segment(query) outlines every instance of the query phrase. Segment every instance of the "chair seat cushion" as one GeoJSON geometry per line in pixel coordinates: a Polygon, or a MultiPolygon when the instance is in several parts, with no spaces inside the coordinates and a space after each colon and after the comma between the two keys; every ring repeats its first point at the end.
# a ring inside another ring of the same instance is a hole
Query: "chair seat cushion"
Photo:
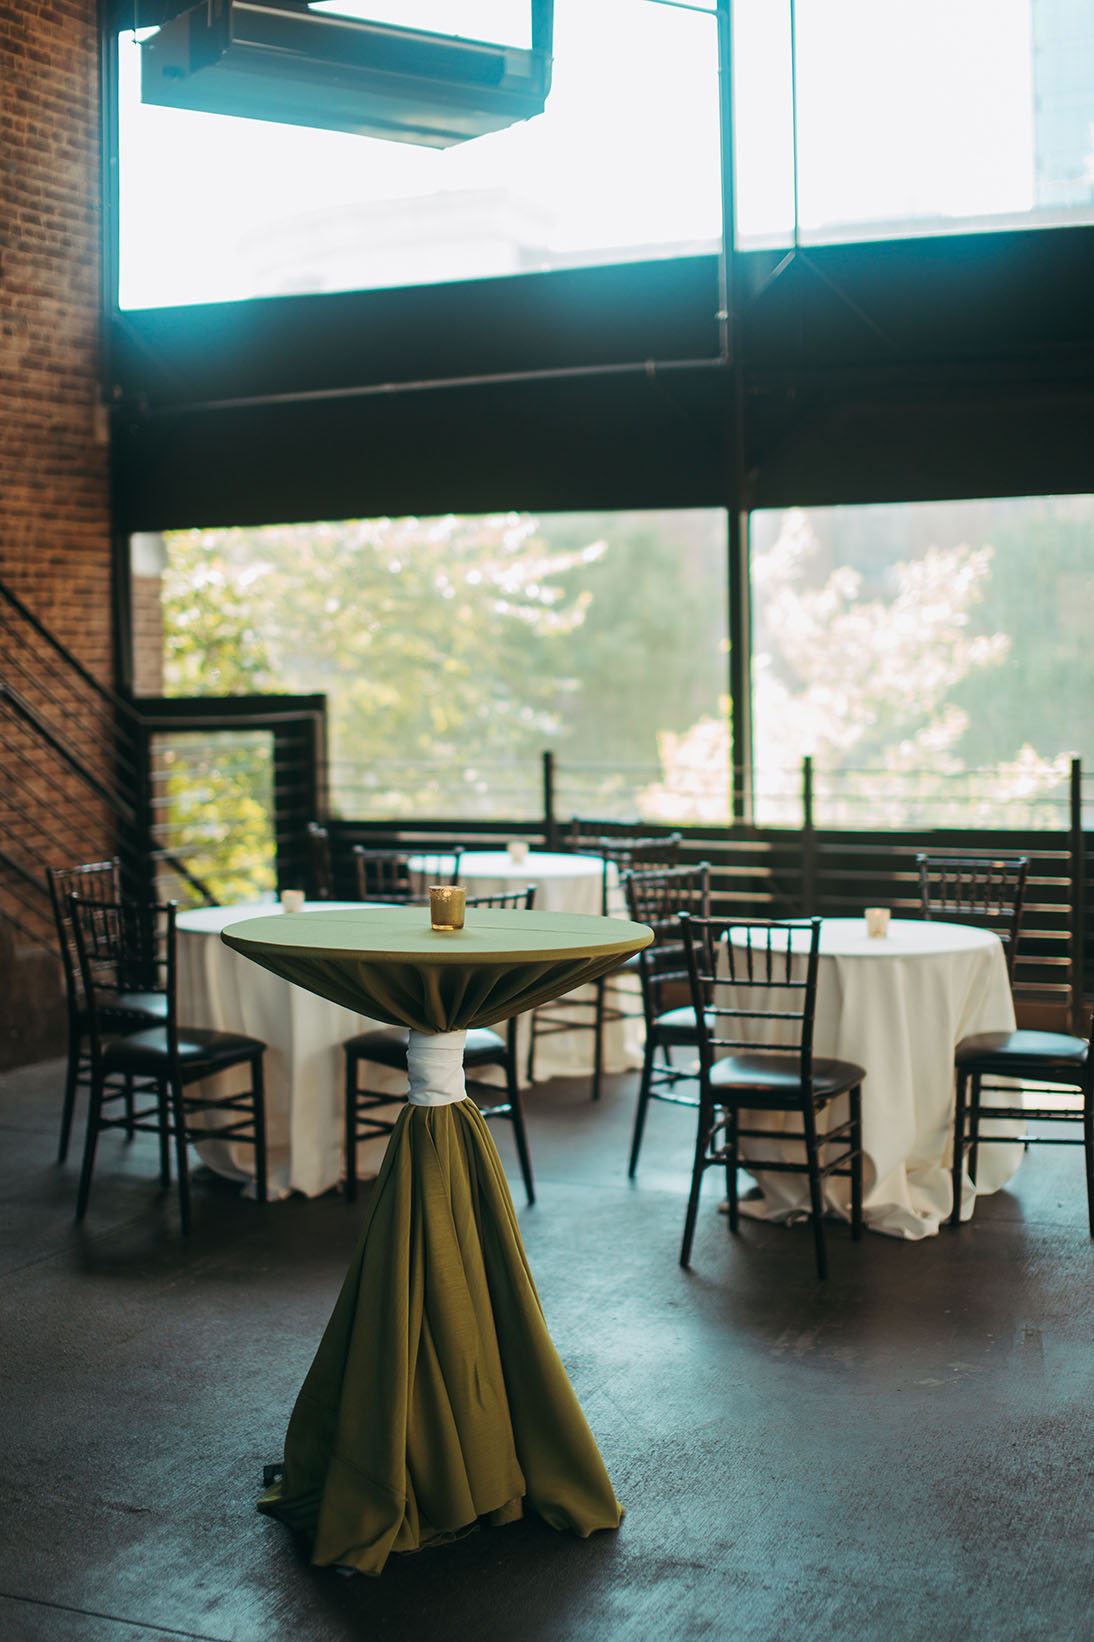
{"type": "MultiPolygon", "coordinates": [[[[711,1084],[716,1102],[721,1102],[726,1094],[732,1094],[736,1105],[795,1106],[800,1103],[801,1084],[800,1059],[797,1053],[780,1054],[776,1052],[742,1051],[718,1060],[711,1069],[711,1084]]],[[[865,1070],[856,1064],[837,1060],[814,1058],[812,1080],[814,1100],[825,1101],[863,1081],[866,1076],[865,1070]]]]}
{"type": "MultiPolygon", "coordinates": [[[[207,1029],[180,1027],[178,1031],[178,1050],[181,1069],[188,1078],[216,1071],[263,1052],[266,1046],[262,1040],[244,1035],[207,1029]]],[[[107,1072],[117,1072],[143,1076],[158,1076],[166,1073],[168,1066],[168,1038],[166,1027],[156,1027],[128,1035],[109,1044],[104,1052],[104,1066],[107,1072]]]]}
{"type": "Polygon", "coordinates": [[[973,1068],[1016,1075],[1026,1072],[1035,1076],[1078,1076],[1087,1061],[1088,1047],[1086,1040],[1071,1035],[1037,1031],[1020,1030],[981,1033],[968,1036],[958,1043],[955,1053],[956,1064],[963,1069],[973,1068]]]}
{"type": "Polygon", "coordinates": [[[669,1010],[655,1017],[650,1029],[658,1044],[693,1046],[697,1043],[697,1028],[694,1008],[689,1005],[669,1010]]]}
{"type": "Polygon", "coordinates": [[[505,1040],[496,1032],[489,1028],[472,1028],[468,1030],[464,1058],[465,1066],[501,1061],[506,1057],[507,1049],[505,1040]]]}

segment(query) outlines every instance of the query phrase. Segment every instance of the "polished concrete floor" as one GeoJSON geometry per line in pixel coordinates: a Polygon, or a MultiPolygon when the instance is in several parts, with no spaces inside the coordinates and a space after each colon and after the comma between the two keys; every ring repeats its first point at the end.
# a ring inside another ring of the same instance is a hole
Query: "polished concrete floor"
{"type": "MultiPolygon", "coordinates": [[[[289,1531],[255,1512],[263,1464],[279,1458],[287,1415],[340,1283],[368,1201],[295,1200],[261,1209],[209,1173],[198,1176],[193,1238],[179,1239],[173,1199],[160,1197],[148,1145],[104,1137],[90,1214],[82,1230],[72,1222],[77,1166],[54,1164],[60,1062],[0,1075],[0,1523],[0,1636],[7,1642],[153,1642],[333,1642],[361,1638],[420,1642],[646,1642],[657,1638],[781,1642],[820,1638],[891,1642],[1078,1642],[1094,1636],[1094,1247],[1087,1236],[1078,1151],[1031,1150],[1010,1189],[982,1202],[970,1226],[915,1245],[832,1229],[830,1281],[815,1280],[808,1231],[750,1224],[731,1242],[709,1179],[690,1273],[677,1266],[691,1115],[665,1106],[653,1111],[638,1183],[624,1176],[633,1079],[613,1080],[597,1108],[577,1084],[540,1085],[527,1102],[540,1197],[519,1219],[548,1320],[627,1514],[619,1532],[579,1541],[531,1520],[392,1562],[378,1581],[312,1569],[289,1531]]],[[[501,1125],[498,1150],[512,1168],[511,1137],[501,1125]]]]}

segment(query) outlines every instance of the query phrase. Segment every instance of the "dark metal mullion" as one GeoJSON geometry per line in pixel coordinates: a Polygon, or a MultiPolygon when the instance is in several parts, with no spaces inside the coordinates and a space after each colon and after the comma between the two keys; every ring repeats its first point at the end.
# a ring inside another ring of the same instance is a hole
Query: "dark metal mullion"
{"type": "Polygon", "coordinates": [[[750,667],[751,633],[748,557],[748,511],[742,330],[737,274],[733,118],[731,0],[718,0],[717,10],[719,70],[719,123],[722,179],[721,326],[722,355],[727,368],[731,416],[726,455],[727,545],[727,575],[728,685],[731,707],[730,814],[735,825],[751,823],[753,811],[750,667]]]}

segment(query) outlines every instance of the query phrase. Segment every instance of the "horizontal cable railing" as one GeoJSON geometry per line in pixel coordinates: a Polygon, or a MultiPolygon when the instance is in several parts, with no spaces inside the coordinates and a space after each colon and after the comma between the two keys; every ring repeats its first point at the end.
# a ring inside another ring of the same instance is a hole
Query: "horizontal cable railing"
{"type": "Polygon", "coordinates": [[[718,766],[674,770],[669,781],[661,764],[594,764],[556,760],[555,765],[555,809],[561,819],[575,814],[612,821],[629,821],[636,818],[659,827],[681,824],[728,824],[731,808],[728,769],[718,766]]]}
{"type": "Polygon", "coordinates": [[[100,681],[48,629],[10,589],[0,583],[0,621],[5,685],[20,692],[27,705],[40,715],[41,721],[61,732],[88,769],[98,766],[113,771],[118,790],[131,789],[139,780],[140,756],[135,726],[137,715],[132,703],[100,681]]]}
{"type": "Polygon", "coordinates": [[[325,698],[272,696],[222,700],[132,702],[104,685],[56,638],[10,588],[0,582],[0,746],[5,778],[0,785],[0,914],[18,942],[54,951],[56,940],[45,869],[119,855],[126,892],[169,896],[187,903],[275,894],[280,864],[298,855],[304,823],[322,810],[325,698]],[[246,745],[248,733],[262,749],[257,765],[246,745]]]}
{"type": "Polygon", "coordinates": [[[543,814],[541,762],[539,755],[529,760],[450,758],[374,760],[365,764],[334,758],[328,765],[331,812],[364,820],[411,821],[418,815],[455,814],[489,821],[500,817],[531,822],[543,814]]]}
{"type": "Polygon", "coordinates": [[[804,765],[774,770],[760,766],[753,777],[755,820],[762,825],[808,824],[807,807],[814,825],[825,827],[948,827],[1039,830],[1067,829],[1072,799],[1070,761],[1060,760],[966,770],[841,768],[829,769],[810,760],[804,765]]]}
{"type": "MultiPolygon", "coordinates": [[[[811,795],[803,791],[803,766],[758,769],[752,775],[752,819],[757,826],[864,828],[949,827],[1050,831],[1068,828],[1070,805],[1070,775],[1057,764],[1051,770],[1010,767],[959,771],[813,768],[811,795]]],[[[376,760],[364,765],[343,759],[330,763],[331,813],[368,821],[392,822],[445,813],[485,820],[530,820],[543,812],[540,760],[474,760],[454,755],[448,758],[376,760]]],[[[667,773],[655,763],[615,764],[556,760],[553,767],[553,812],[562,821],[575,814],[621,820],[640,819],[666,826],[728,824],[733,814],[732,783],[725,765],[667,773]]],[[[1084,809],[1088,826],[1094,827],[1094,787],[1092,783],[1084,809]]]]}
{"type": "Polygon", "coordinates": [[[272,732],[231,726],[221,731],[157,730],[150,737],[149,811],[157,898],[174,898],[184,905],[273,897],[277,884],[277,847],[275,819],[285,797],[299,785],[292,770],[281,771],[281,781],[276,780],[272,732]]]}

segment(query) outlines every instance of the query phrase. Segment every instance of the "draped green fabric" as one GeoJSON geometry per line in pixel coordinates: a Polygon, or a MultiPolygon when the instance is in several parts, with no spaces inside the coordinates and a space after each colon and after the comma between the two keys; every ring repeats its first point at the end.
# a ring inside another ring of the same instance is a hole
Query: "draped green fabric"
{"type": "Polygon", "coordinates": [[[427,907],[362,907],[247,920],[228,926],[221,940],[260,965],[325,998],[383,1022],[433,1032],[492,1025],[608,973],[652,938],[647,927],[623,920],[576,914],[542,913],[481,908],[469,908],[467,928],[455,933],[432,932],[427,907]]]}
{"type": "Polygon", "coordinates": [[[482,1518],[496,1525],[521,1517],[525,1504],[555,1527],[582,1534],[618,1526],[622,1513],[592,1436],[549,1334],[528,1265],[500,1160],[479,1111],[467,1100],[449,1106],[404,1108],[384,1159],[361,1241],[288,1426],[283,1477],[260,1502],[261,1509],[309,1535],[313,1561],[378,1575],[391,1551],[408,1551],[457,1534],[482,1518]]]}
{"type": "MultiPolygon", "coordinates": [[[[282,1479],[260,1502],[260,1508],[311,1537],[313,1562],[379,1574],[391,1551],[408,1551],[459,1534],[480,1521],[503,1524],[531,1509],[552,1525],[582,1534],[618,1526],[622,1511],[544,1321],[498,1154],[477,1107],[467,1099],[443,1106],[407,1106],[391,1136],[358,1250],[289,1422],[282,1479]]],[[[371,1017],[429,1033],[489,1025],[608,972],[653,938],[646,926],[603,917],[471,908],[464,931],[433,933],[425,908],[362,907],[237,922],[222,933],[226,944],[288,980],[371,1017]]]]}

